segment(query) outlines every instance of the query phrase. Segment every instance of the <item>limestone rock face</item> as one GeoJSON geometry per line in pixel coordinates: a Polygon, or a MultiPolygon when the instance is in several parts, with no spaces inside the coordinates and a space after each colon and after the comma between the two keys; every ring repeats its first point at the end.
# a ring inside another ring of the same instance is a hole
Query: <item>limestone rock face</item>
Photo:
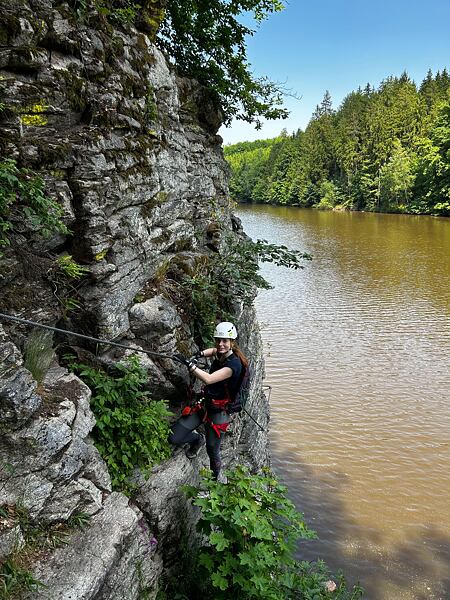
{"type": "Polygon", "coordinates": [[[19,525],[14,525],[11,527],[4,527],[2,524],[2,530],[0,533],[0,561],[6,558],[10,555],[16,551],[20,550],[24,545],[24,539],[19,525]]]}
{"type": "MultiPolygon", "coordinates": [[[[142,31],[130,25],[115,27],[88,2],[82,19],[67,3],[48,0],[0,0],[0,161],[13,158],[19,167],[33,170],[44,180],[46,193],[63,207],[63,220],[73,235],[53,234],[44,240],[34,225],[11,211],[10,246],[0,247],[0,304],[2,312],[121,343],[152,354],[141,354],[150,396],[180,402],[190,381],[186,368],[167,357],[176,353],[193,354],[198,348],[192,336],[187,293],[170,278],[183,274],[193,277],[209,255],[220,252],[225,234],[243,236],[239,220],[232,215],[227,196],[228,170],[217,133],[222,115],[206,92],[195,81],[177,76],[150,38],[162,13],[164,0],[146,3],[147,18],[142,31]],[[80,280],[72,280],[59,269],[56,258],[66,252],[90,272],[80,280]]],[[[90,436],[96,422],[90,408],[90,390],[76,377],[54,363],[39,386],[24,365],[22,353],[30,329],[0,320],[0,418],[0,507],[20,507],[32,522],[51,528],[81,514],[91,516],[84,530],[72,530],[67,544],[36,558],[32,573],[47,586],[27,597],[46,600],[133,600],[156,597],[161,575],[176,567],[182,535],[193,536],[198,515],[178,487],[198,481],[200,466],[209,466],[205,450],[191,462],[180,449],[145,478],[136,472],[137,494],[133,502],[113,491],[105,465],[90,436]]],[[[261,431],[245,413],[235,417],[223,441],[223,467],[243,463],[255,469],[269,461],[267,430],[268,408],[261,390],[264,367],[254,311],[236,304],[233,317],[239,325],[241,347],[252,359],[254,378],[247,408],[265,431],[261,431]]],[[[26,542],[22,525],[0,522],[0,561],[26,542]]],[[[108,367],[133,352],[87,344],[78,350],[108,367]]],[[[58,336],[56,342],[82,346],[74,337],[58,336]]]]}
{"type": "Polygon", "coordinates": [[[7,426],[12,429],[20,428],[38,409],[41,403],[39,396],[35,393],[36,383],[33,379],[30,373],[21,367],[23,363],[21,354],[12,342],[6,341],[6,336],[0,325],[0,421],[4,427],[7,426]]]}
{"type": "MultiPolygon", "coordinates": [[[[93,312],[99,333],[112,337],[125,334],[129,329],[128,310],[133,304],[133,299],[164,262],[179,251],[198,247],[210,216],[210,206],[214,204],[221,210],[225,228],[230,221],[227,206],[227,169],[216,132],[221,123],[218,114],[196,82],[178,78],[146,35],[130,27],[125,30],[114,30],[104,17],[97,15],[80,20],[65,4],[58,5],[49,1],[8,3],[1,0],[0,33],[7,42],[0,53],[0,99],[9,109],[0,115],[1,153],[39,171],[45,178],[48,192],[65,207],[67,224],[77,234],[66,241],[67,249],[80,261],[90,264],[93,282],[80,290],[86,310],[93,312]]],[[[61,235],[44,242],[47,249],[61,247],[61,235]]],[[[9,288],[22,277],[11,266],[9,288]]],[[[55,294],[48,294],[49,305],[55,305],[55,294]]],[[[30,240],[23,239],[21,246],[27,252],[30,240]]],[[[33,240],[35,247],[43,243],[33,240]]]]}
{"type": "Polygon", "coordinates": [[[174,305],[160,295],[141,303],[133,305],[129,312],[130,320],[130,328],[137,337],[145,337],[149,340],[169,334],[172,338],[173,331],[182,326],[182,322],[174,305]]]}
{"type": "Polygon", "coordinates": [[[155,582],[156,577],[161,571],[161,564],[150,542],[151,537],[139,511],[129,507],[127,499],[121,494],[113,493],[105,500],[102,510],[91,519],[89,528],[73,534],[69,544],[57,549],[48,560],[40,562],[35,569],[35,576],[48,587],[24,596],[26,600],[87,600],[93,598],[99,600],[127,598],[137,598],[144,590],[142,581],[148,585],[155,582]]]}
{"type": "MultiPolygon", "coordinates": [[[[31,418],[19,427],[8,428],[2,420],[2,435],[0,441],[1,486],[0,491],[0,504],[19,505],[34,519],[44,519],[47,523],[67,520],[71,515],[82,512],[90,514],[97,512],[102,507],[102,492],[111,490],[110,480],[105,465],[88,436],[96,422],[89,406],[90,390],[80,379],[61,368],[54,368],[49,371],[43,384],[38,407],[31,418]]],[[[17,366],[17,376],[10,380],[1,378],[5,389],[14,391],[17,378],[33,380],[31,374],[23,367],[17,366]]],[[[28,396],[22,396],[20,389],[15,392],[19,402],[23,397],[24,405],[28,407],[28,396]]],[[[12,343],[1,344],[1,350],[4,346],[13,347],[12,343]]],[[[4,369],[4,363],[0,363],[0,369],[4,369]]]]}

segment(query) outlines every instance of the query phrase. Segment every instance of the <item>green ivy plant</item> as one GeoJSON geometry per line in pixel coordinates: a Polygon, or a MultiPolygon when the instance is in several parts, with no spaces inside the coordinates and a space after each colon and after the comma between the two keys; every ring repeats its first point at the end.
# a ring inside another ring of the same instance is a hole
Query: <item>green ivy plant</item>
{"type": "Polygon", "coordinates": [[[27,169],[23,168],[19,169],[14,159],[5,159],[0,164],[0,247],[10,245],[9,234],[14,228],[13,222],[28,218],[31,226],[39,230],[43,237],[47,237],[56,232],[68,234],[69,230],[62,221],[63,211],[62,207],[45,193],[45,185],[43,179],[27,169]]]}
{"type": "Polygon", "coordinates": [[[154,465],[170,456],[170,447],[168,442],[169,428],[168,418],[171,414],[167,408],[166,402],[162,400],[157,401],[150,399],[147,392],[143,391],[143,387],[147,380],[147,375],[136,356],[132,356],[126,363],[119,363],[115,366],[116,377],[103,371],[84,365],[71,363],[72,367],[92,390],[91,407],[96,418],[96,426],[94,430],[94,436],[96,447],[107,464],[114,489],[131,493],[130,476],[136,466],[147,471],[154,465]]]}
{"type": "Polygon", "coordinates": [[[226,473],[228,480],[226,484],[215,481],[210,473],[205,470],[199,487],[184,486],[185,493],[202,512],[197,526],[206,541],[198,555],[198,571],[197,582],[203,582],[202,597],[206,599],[224,600],[231,598],[242,600],[292,600],[301,598],[319,600],[330,597],[330,584],[333,584],[333,598],[352,600],[361,597],[361,589],[357,586],[348,592],[342,576],[335,581],[330,580],[330,575],[323,563],[316,564],[296,561],[293,557],[298,539],[314,539],[315,533],[307,528],[302,515],[286,496],[287,488],[281,485],[269,469],[263,469],[261,474],[251,475],[246,468],[239,466],[232,471],[226,473]]]}

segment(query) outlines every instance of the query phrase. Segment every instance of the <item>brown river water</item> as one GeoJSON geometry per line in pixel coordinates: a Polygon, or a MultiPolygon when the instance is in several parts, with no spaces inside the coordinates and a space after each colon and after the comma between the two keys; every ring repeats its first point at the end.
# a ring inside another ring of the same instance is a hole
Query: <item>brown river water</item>
{"type": "Polygon", "coordinates": [[[311,253],[314,257],[301,272],[262,264],[262,273],[275,288],[260,292],[256,303],[266,355],[266,383],[273,386],[271,398],[271,444],[274,470],[289,489],[289,495],[320,539],[299,544],[299,556],[311,560],[322,557],[333,570],[342,569],[350,582],[361,581],[367,600],[450,600],[450,219],[420,216],[325,212],[304,209],[263,206],[240,206],[237,212],[252,239],[263,239],[311,253]]]}

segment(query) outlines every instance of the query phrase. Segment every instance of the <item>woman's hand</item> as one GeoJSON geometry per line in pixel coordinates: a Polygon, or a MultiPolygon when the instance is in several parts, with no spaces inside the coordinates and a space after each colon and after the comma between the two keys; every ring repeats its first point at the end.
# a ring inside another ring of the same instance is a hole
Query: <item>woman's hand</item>
{"type": "MultiPolygon", "coordinates": [[[[211,374],[203,370],[198,367],[198,360],[195,355],[191,358],[187,359],[180,354],[174,356],[176,356],[178,360],[184,364],[189,370],[192,373],[204,383],[208,385],[225,380],[231,377],[233,373],[231,368],[228,367],[224,367],[211,374]]],[[[215,349],[211,348],[203,351],[202,354],[204,357],[213,355],[213,350],[215,355],[215,349]],[[207,354],[210,352],[211,350],[211,354],[207,354]]]]}
{"type": "Polygon", "coordinates": [[[196,367],[197,369],[198,362],[198,358],[194,357],[192,357],[187,361],[187,365],[186,365],[191,372],[195,371],[196,367]]]}

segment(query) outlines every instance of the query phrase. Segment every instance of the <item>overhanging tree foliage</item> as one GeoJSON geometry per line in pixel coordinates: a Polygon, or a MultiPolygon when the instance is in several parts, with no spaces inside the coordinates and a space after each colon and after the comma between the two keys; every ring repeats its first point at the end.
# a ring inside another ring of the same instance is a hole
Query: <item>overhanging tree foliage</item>
{"type": "Polygon", "coordinates": [[[271,81],[268,77],[255,75],[247,57],[247,41],[256,31],[259,25],[271,14],[282,11],[284,6],[281,0],[67,0],[80,20],[101,15],[116,26],[128,28],[131,23],[153,37],[180,74],[197,79],[208,90],[215,105],[222,112],[225,124],[229,124],[233,118],[253,123],[258,129],[261,125],[261,118],[270,119],[287,118],[288,112],[282,105],[286,90],[278,83],[271,81]]]}
{"type": "Polygon", "coordinates": [[[234,118],[254,123],[258,129],[261,125],[260,118],[274,119],[287,117],[288,113],[282,106],[283,91],[278,84],[271,81],[266,77],[256,77],[252,72],[247,57],[246,38],[255,34],[255,29],[241,22],[243,17],[257,26],[272,13],[281,11],[284,5],[278,0],[169,0],[166,7],[166,14],[158,33],[159,44],[176,65],[180,73],[195,78],[209,90],[218,107],[222,110],[226,125],[234,118]]]}

